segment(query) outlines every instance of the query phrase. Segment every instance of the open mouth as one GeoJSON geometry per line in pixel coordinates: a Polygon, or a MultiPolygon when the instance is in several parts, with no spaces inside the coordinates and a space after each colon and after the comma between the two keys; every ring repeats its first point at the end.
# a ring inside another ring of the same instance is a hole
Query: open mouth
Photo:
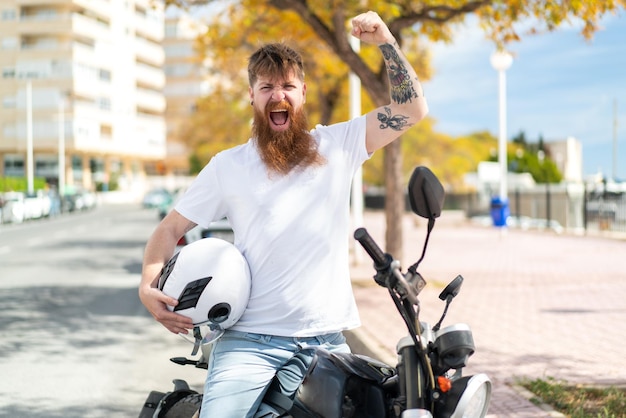
{"type": "Polygon", "coordinates": [[[281,126],[286,124],[288,120],[288,111],[284,109],[276,109],[278,110],[273,110],[271,111],[269,116],[273,124],[278,125],[276,126],[281,126]]]}

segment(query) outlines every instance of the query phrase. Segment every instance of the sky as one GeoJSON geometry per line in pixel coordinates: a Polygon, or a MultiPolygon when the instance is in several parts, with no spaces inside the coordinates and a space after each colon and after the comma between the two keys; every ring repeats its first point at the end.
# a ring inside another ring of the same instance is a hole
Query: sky
{"type": "MultiPolygon", "coordinates": [[[[586,41],[580,33],[580,27],[563,27],[552,33],[522,36],[522,41],[510,45],[509,50],[514,56],[513,63],[506,73],[507,139],[523,131],[528,142],[537,142],[540,136],[547,142],[566,139],[571,136],[581,141],[583,148],[583,172],[585,176],[602,172],[606,177],[626,180],[626,12],[616,16],[610,15],[601,20],[601,28],[591,41],[586,41]],[[614,164],[613,150],[617,142],[617,164],[614,164]],[[614,134],[614,120],[617,120],[617,135],[614,134]]],[[[434,71],[432,79],[423,83],[431,115],[437,122],[435,130],[455,136],[486,130],[497,136],[499,131],[498,112],[498,74],[490,63],[490,57],[495,49],[494,44],[486,39],[478,25],[469,23],[459,28],[452,44],[437,43],[430,46],[434,71]]]]}

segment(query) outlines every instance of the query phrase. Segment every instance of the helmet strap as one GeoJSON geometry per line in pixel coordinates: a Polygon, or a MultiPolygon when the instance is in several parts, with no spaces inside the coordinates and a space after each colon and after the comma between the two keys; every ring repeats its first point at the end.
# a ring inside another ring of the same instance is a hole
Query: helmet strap
{"type": "Polygon", "coordinates": [[[193,330],[194,342],[194,346],[191,354],[192,356],[197,354],[199,350],[202,341],[202,337],[199,326],[194,326],[193,330]]]}

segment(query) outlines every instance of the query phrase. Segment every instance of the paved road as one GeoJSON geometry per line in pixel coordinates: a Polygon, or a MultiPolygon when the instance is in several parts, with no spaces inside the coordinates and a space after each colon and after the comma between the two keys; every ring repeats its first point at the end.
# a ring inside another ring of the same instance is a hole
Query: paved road
{"type": "MultiPolygon", "coordinates": [[[[469,372],[486,372],[494,382],[494,393],[490,417],[538,417],[555,416],[533,404],[511,387],[521,378],[553,378],[574,383],[605,385],[626,385],[626,350],[623,343],[626,332],[626,241],[599,237],[559,235],[546,231],[509,230],[504,234],[498,229],[469,224],[458,217],[444,212],[432,233],[425,260],[419,270],[429,283],[421,295],[422,319],[432,323],[436,322],[444,306],[437,296],[442,288],[459,273],[465,278],[461,292],[452,304],[444,325],[466,321],[472,328],[478,352],[470,359],[469,372]]],[[[352,267],[355,293],[364,325],[355,332],[371,349],[391,362],[395,361],[395,342],[407,333],[385,289],[373,284],[371,263],[364,254],[363,261],[352,267]]],[[[413,215],[408,215],[404,220],[404,267],[412,264],[419,258],[427,226],[413,215]]],[[[381,213],[367,212],[363,224],[379,243],[384,244],[384,219],[381,213]]]]}
{"type": "Polygon", "coordinates": [[[0,231],[0,418],[82,418],[137,417],[149,391],[154,389],[165,391],[172,389],[171,380],[176,377],[184,378],[201,388],[204,377],[203,371],[177,366],[167,360],[171,357],[190,354],[192,345],[168,332],[151,318],[140,302],[137,295],[143,249],[148,236],[157,223],[156,212],[139,209],[139,205],[100,207],[92,212],[67,215],[55,219],[30,222],[20,225],[1,225],[0,231]]]}

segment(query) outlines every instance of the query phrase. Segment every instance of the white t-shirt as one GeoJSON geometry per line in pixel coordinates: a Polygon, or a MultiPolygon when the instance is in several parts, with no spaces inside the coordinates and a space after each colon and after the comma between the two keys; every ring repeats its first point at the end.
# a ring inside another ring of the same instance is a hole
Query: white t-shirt
{"type": "Polygon", "coordinates": [[[235,233],[235,244],[245,257],[251,269],[252,285],[250,299],[242,318],[231,328],[240,331],[272,335],[301,337],[312,336],[359,327],[360,321],[350,283],[349,270],[350,217],[349,212],[350,190],[353,176],[362,163],[369,158],[365,142],[365,115],[353,120],[329,126],[318,125],[311,133],[319,144],[319,151],[326,161],[324,165],[294,171],[285,176],[269,175],[259,155],[254,141],[218,153],[200,173],[175,208],[183,216],[205,228],[211,221],[227,216],[235,233]]]}

